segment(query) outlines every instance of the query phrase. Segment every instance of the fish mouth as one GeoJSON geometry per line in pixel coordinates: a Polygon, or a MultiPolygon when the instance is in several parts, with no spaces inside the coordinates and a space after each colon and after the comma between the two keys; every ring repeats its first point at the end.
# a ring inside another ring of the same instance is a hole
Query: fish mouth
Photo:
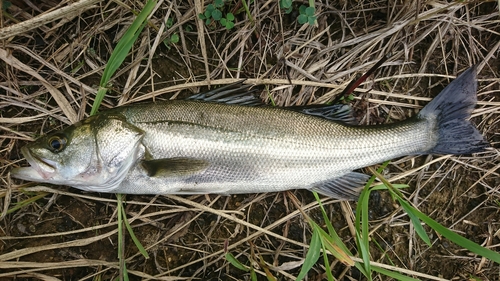
{"type": "Polygon", "coordinates": [[[34,180],[43,181],[51,178],[56,171],[55,162],[41,157],[31,152],[28,147],[24,147],[20,149],[22,153],[30,165],[30,167],[25,167],[15,168],[11,171],[11,175],[16,178],[27,180],[34,180]]]}

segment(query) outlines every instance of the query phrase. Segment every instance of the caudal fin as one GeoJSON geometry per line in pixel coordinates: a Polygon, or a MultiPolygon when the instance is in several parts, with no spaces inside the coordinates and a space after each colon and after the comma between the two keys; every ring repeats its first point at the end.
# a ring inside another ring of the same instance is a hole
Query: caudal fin
{"type": "Polygon", "coordinates": [[[477,94],[476,67],[474,66],[468,69],[447,86],[442,92],[421,110],[418,116],[423,119],[433,119],[437,120],[438,139],[437,145],[427,153],[448,154],[467,154],[484,151],[490,144],[486,142],[481,134],[472,123],[468,120],[477,102],[477,94]]]}

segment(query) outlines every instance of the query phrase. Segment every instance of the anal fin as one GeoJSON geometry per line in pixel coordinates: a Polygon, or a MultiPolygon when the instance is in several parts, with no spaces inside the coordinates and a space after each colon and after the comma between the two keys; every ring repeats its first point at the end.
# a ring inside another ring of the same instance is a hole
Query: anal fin
{"type": "Polygon", "coordinates": [[[330,120],[347,124],[352,125],[356,125],[355,119],[353,116],[351,107],[348,105],[338,104],[333,105],[320,105],[298,106],[289,107],[285,108],[301,112],[305,114],[310,115],[321,117],[330,120]]]}
{"type": "Polygon", "coordinates": [[[370,176],[361,173],[355,172],[351,172],[344,175],[318,184],[310,189],[311,190],[327,196],[340,199],[351,200],[356,200],[370,176]]]}

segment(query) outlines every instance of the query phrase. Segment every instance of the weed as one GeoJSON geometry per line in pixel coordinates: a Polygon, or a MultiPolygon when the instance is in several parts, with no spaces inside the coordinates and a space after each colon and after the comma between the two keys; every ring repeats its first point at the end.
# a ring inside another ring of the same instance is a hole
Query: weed
{"type": "Polygon", "coordinates": [[[284,10],[286,14],[290,14],[291,13],[293,9],[292,4],[292,0],[280,0],[279,5],[280,3],[280,8],[284,10]]]}
{"type": "Polygon", "coordinates": [[[3,1],[2,6],[2,10],[5,11],[13,4],[9,1],[3,1]]]}
{"type": "Polygon", "coordinates": [[[312,229],[312,237],[310,243],[309,248],[300,272],[295,280],[302,280],[313,266],[319,259],[322,253],[324,260],[325,271],[329,280],[335,280],[329,267],[327,250],[341,262],[349,266],[355,266],[368,280],[372,280],[372,272],[374,271],[399,280],[417,280],[402,274],[375,266],[371,265],[369,246],[370,239],[369,234],[368,209],[368,203],[370,192],[374,190],[388,190],[396,202],[404,209],[410,220],[417,234],[427,245],[431,246],[431,242],[421,223],[426,224],[439,234],[460,246],[469,250],[474,253],[487,258],[495,262],[500,262],[500,254],[479,245],[459,235],[438,223],[419,211],[402,198],[402,194],[398,189],[407,187],[407,185],[395,185],[391,184],[380,174],[390,161],[386,161],[376,172],[374,169],[369,168],[374,176],[369,180],[360,196],[356,212],[356,219],[355,228],[357,251],[361,257],[360,261],[353,262],[352,254],[337,234],[323,207],[319,197],[315,192],[314,194],[319,205],[328,231],[323,230],[320,226],[307,216],[305,216],[312,229]],[[383,184],[372,187],[371,186],[375,178],[379,178],[383,184]]]}
{"type": "Polygon", "coordinates": [[[209,4],[206,9],[204,13],[200,13],[198,16],[200,19],[205,20],[205,25],[210,25],[213,21],[218,22],[228,30],[232,29],[234,26],[234,21],[235,17],[232,13],[228,13],[223,17],[224,0],[215,0],[215,4],[209,4]]]}
{"type": "MultiPolygon", "coordinates": [[[[317,18],[315,15],[316,10],[315,8],[315,4],[313,0],[309,0],[309,6],[301,5],[299,8],[299,15],[297,18],[298,23],[301,24],[309,23],[309,25],[314,25],[316,22],[317,18]]],[[[280,0],[279,4],[280,8],[284,10],[285,14],[289,14],[293,11],[292,0],[280,0]]]]}
{"type": "MultiPolygon", "coordinates": [[[[173,33],[173,34],[163,40],[163,44],[169,49],[171,48],[170,45],[178,43],[180,38],[178,34],[177,33],[173,33]]],[[[172,18],[168,18],[165,25],[167,29],[170,29],[173,25],[174,23],[174,19],[172,18]]]]}
{"type": "Polygon", "coordinates": [[[312,6],[307,7],[303,5],[301,5],[299,9],[300,14],[297,19],[300,24],[310,23],[308,24],[310,25],[314,25],[316,21],[316,16],[314,16],[315,12],[315,8],[312,6]]]}

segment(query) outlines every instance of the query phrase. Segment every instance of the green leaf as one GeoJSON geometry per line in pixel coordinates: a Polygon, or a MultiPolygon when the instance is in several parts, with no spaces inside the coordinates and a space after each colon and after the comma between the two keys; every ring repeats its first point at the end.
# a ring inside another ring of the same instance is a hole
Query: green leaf
{"type": "Polygon", "coordinates": [[[135,235],[132,228],[129,223],[125,212],[123,212],[123,221],[134,243],[138,249],[141,254],[147,259],[149,258],[149,256],[147,252],[135,235]]]}
{"type": "Polygon", "coordinates": [[[315,24],[316,18],[317,17],[312,16],[314,17],[308,17],[308,22],[310,26],[311,24],[311,26],[315,24]]]}
{"type": "Polygon", "coordinates": [[[199,15],[198,13],[198,18],[203,20],[207,18],[206,17],[204,14],[200,13],[199,15]]]}
{"type": "Polygon", "coordinates": [[[431,248],[432,244],[425,230],[421,224],[419,219],[418,218],[414,213],[415,208],[412,207],[409,203],[402,199],[398,196],[397,199],[399,203],[410,218],[414,227],[416,232],[425,243],[431,248]]]}
{"type": "Polygon", "coordinates": [[[254,269],[252,268],[250,268],[250,272],[251,280],[254,281],[258,281],[258,278],[256,273],[254,269]]]}
{"type": "Polygon", "coordinates": [[[330,261],[329,261],[327,252],[326,247],[325,248],[323,244],[322,246],[323,254],[323,263],[325,267],[325,272],[327,275],[327,277],[328,281],[335,281],[335,279],[333,276],[332,271],[330,267],[330,261]]]}
{"type": "Polygon", "coordinates": [[[235,22],[228,21],[225,26],[227,27],[225,28],[229,30],[233,28],[235,24],[233,23],[235,22]]]}
{"type": "MultiPolygon", "coordinates": [[[[47,192],[43,192],[33,197],[27,199],[23,201],[15,203],[13,208],[7,210],[6,213],[7,214],[11,213],[23,207],[27,206],[40,199],[44,197],[48,194],[47,192]]],[[[3,215],[1,212],[0,215],[3,215]]]]}
{"type": "Polygon", "coordinates": [[[241,270],[248,272],[249,270],[249,268],[244,265],[237,260],[232,254],[228,252],[225,255],[226,260],[232,264],[235,267],[241,270]]]}
{"type": "Polygon", "coordinates": [[[2,10],[6,11],[12,4],[10,1],[3,1],[2,10]]]}
{"type": "Polygon", "coordinates": [[[280,6],[281,8],[290,9],[292,5],[292,0],[280,0],[280,6]]]}
{"type": "MultiPolygon", "coordinates": [[[[456,233],[440,224],[418,210],[412,206],[408,204],[408,209],[410,209],[412,214],[419,218],[422,221],[432,228],[437,232],[446,238],[458,245],[475,253],[493,261],[500,264],[500,254],[496,252],[481,246],[476,243],[465,238],[456,233]]],[[[392,185],[382,176],[378,172],[371,170],[384,184],[388,186],[392,196],[399,200],[403,200],[398,189],[392,188],[392,185]]]]}
{"type": "Polygon", "coordinates": [[[360,232],[356,230],[356,240],[359,241],[358,251],[359,249],[363,260],[363,266],[365,270],[365,276],[366,276],[368,280],[372,280],[371,267],[370,259],[369,246],[368,248],[366,247],[368,243],[365,242],[366,240],[367,242],[370,240],[366,237],[361,237],[360,232]]]}
{"type": "Polygon", "coordinates": [[[297,280],[301,280],[306,276],[308,272],[314,265],[318,260],[320,256],[322,244],[321,239],[319,225],[318,227],[315,223],[314,225],[313,232],[308,252],[307,253],[303,264],[300,272],[296,279],[297,280]]]}
{"type": "Polygon", "coordinates": [[[229,21],[234,21],[235,18],[233,14],[231,13],[227,13],[226,15],[226,19],[229,21]]]}
{"type": "MultiPolygon", "coordinates": [[[[363,264],[368,280],[371,280],[371,271],[369,247],[369,224],[368,220],[369,216],[369,199],[371,191],[369,186],[365,186],[360,196],[356,210],[356,218],[355,222],[356,230],[356,239],[358,250],[361,254],[363,260],[363,264]]],[[[372,176],[373,180],[376,178],[372,176]]]]}
{"type": "Polygon", "coordinates": [[[221,11],[216,9],[216,11],[215,9],[212,13],[212,17],[213,19],[218,21],[219,20],[222,18],[222,13],[221,11]]]}
{"type": "Polygon", "coordinates": [[[170,40],[171,43],[175,44],[179,42],[179,35],[176,33],[175,33],[171,35],[170,40]]]}
{"type": "Polygon", "coordinates": [[[226,18],[221,18],[220,21],[221,25],[226,26],[227,21],[226,18]]]}
{"type": "Polygon", "coordinates": [[[309,16],[314,16],[315,10],[315,8],[313,7],[307,7],[305,10],[305,14],[309,16]]]}
{"type": "Polygon", "coordinates": [[[207,11],[211,14],[214,10],[216,10],[215,6],[213,4],[209,4],[206,9],[205,16],[207,11]]]}
{"type": "Polygon", "coordinates": [[[306,8],[308,8],[304,5],[301,5],[299,8],[299,13],[305,15],[306,15],[306,8]]]}
{"type": "Polygon", "coordinates": [[[224,0],[215,0],[215,6],[218,8],[220,8],[224,6],[224,0]]]}
{"type": "Polygon", "coordinates": [[[306,15],[302,14],[300,14],[297,19],[300,24],[304,24],[308,22],[308,17],[306,15]]]}
{"type": "Polygon", "coordinates": [[[156,0],[149,0],[131,25],[120,40],[113,51],[103,72],[103,75],[100,82],[100,86],[92,107],[90,115],[94,115],[97,111],[102,101],[107,90],[106,86],[111,78],[127,56],[134,43],[144,28],[147,18],[154,8],[156,4],[156,0]]]}
{"type": "Polygon", "coordinates": [[[167,28],[171,28],[173,26],[174,22],[173,18],[168,18],[166,22],[166,26],[167,28]]]}
{"type": "Polygon", "coordinates": [[[424,214],[414,208],[410,206],[413,210],[413,213],[421,220],[440,234],[456,244],[475,253],[499,264],[500,264],[500,254],[496,252],[481,246],[476,243],[465,238],[445,227],[440,224],[424,214]]]}

